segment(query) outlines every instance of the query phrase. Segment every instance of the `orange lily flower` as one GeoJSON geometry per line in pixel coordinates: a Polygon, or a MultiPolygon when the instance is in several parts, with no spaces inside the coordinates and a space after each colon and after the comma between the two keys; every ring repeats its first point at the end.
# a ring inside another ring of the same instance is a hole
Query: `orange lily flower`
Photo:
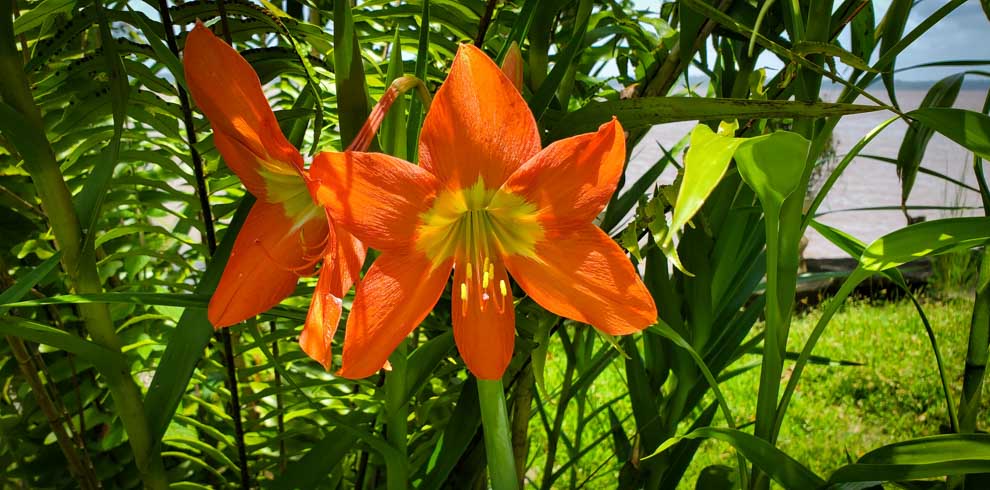
{"type": "Polygon", "coordinates": [[[306,353],[329,370],[331,359],[330,345],[341,314],[341,299],[358,278],[367,249],[348,232],[337,225],[311,197],[307,183],[310,179],[299,152],[284,136],[262,90],[259,78],[246,60],[199,21],[187,38],[183,62],[186,80],[193,98],[212,125],[215,145],[228,165],[257,199],[239,233],[218,286],[208,305],[208,319],[217,328],[233,325],[268,310],[293,292],[300,276],[313,274],[317,263],[324,261],[299,343],[306,353]]]}
{"type": "Polygon", "coordinates": [[[346,327],[341,376],[358,379],[376,373],[399,343],[430,313],[453,271],[452,318],[456,344],[469,370],[480,379],[500,379],[513,355],[515,317],[509,274],[528,295],[549,311],[591,325],[610,335],[632,334],[656,322],[655,303],[623,250],[592,222],[609,201],[623,169],[625,142],[621,125],[614,119],[594,132],[562,140],[542,149],[535,119],[515,86],[480,49],[463,44],[424,121],[419,148],[420,167],[384,154],[356,152],[322,153],[315,157],[311,171],[316,197],[347,230],[381,253],[359,285],[346,327]]]}

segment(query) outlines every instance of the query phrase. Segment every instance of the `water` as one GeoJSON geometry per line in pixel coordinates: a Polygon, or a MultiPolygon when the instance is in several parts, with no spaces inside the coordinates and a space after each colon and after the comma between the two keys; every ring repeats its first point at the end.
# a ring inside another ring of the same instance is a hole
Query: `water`
{"type": "MultiPolygon", "coordinates": [[[[906,225],[905,215],[899,210],[887,211],[845,211],[853,208],[899,206],[901,189],[894,165],[860,156],[855,158],[836,183],[819,209],[820,221],[850,234],[867,243],[883,235],[906,225]]],[[[972,154],[936,132],[929,144],[923,162],[923,166],[976,187],[972,154]]],[[[979,194],[932,176],[919,173],[908,202],[908,206],[980,206],[979,194]]],[[[632,182],[658,160],[661,154],[657,142],[669,149],[695,126],[696,122],[683,122],[655,126],[632,152],[627,182],[632,182]]],[[[840,121],[834,133],[836,151],[840,160],[864,135],[893,115],[885,110],[871,113],[847,116],[840,121]]],[[[907,124],[899,120],[889,126],[864,148],[860,155],[875,155],[896,158],[907,124]]],[[[809,258],[839,258],[848,256],[810,228],[807,234],[809,243],[804,255],[809,258]]],[[[962,90],[954,107],[981,110],[986,92],[979,90],[962,90]]],[[[923,216],[928,220],[951,216],[982,215],[981,208],[962,211],[930,210],[909,210],[911,216],[923,216]]],[[[918,107],[925,95],[925,90],[898,90],[898,99],[904,112],[918,107]]],[[[661,175],[660,184],[673,182],[677,170],[669,168],[661,175]]],[[[984,170],[990,175],[990,164],[984,162],[984,170]]],[[[872,104],[862,98],[858,103],[872,104]]]]}

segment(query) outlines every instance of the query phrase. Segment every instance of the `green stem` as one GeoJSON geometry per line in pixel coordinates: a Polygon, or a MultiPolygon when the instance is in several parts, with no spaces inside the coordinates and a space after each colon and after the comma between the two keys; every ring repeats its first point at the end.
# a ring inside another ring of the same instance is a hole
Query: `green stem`
{"type": "MultiPolygon", "coordinates": [[[[74,291],[81,294],[102,292],[102,283],[98,275],[93,247],[83,247],[84,242],[79,220],[72,201],[72,196],[64,180],[50,143],[47,138],[41,114],[33,99],[23,67],[23,59],[15,46],[11,7],[11,2],[0,2],[0,74],[0,98],[21,116],[26,138],[14,141],[35,186],[44,211],[54,234],[57,247],[62,251],[62,263],[74,291]]],[[[133,451],[136,464],[144,484],[147,488],[167,488],[168,484],[159,450],[149,431],[140,391],[129,372],[108,370],[102,373],[110,390],[133,451]]],[[[115,352],[121,352],[122,343],[117,336],[107,304],[92,303],[79,305],[79,310],[89,333],[94,342],[115,352]]]]}
{"type": "Polygon", "coordinates": [[[409,405],[406,399],[407,350],[405,340],[396,349],[390,357],[390,362],[392,366],[392,370],[386,374],[385,381],[386,415],[386,436],[388,441],[399,453],[405,457],[407,450],[407,440],[409,405]]]}
{"type": "Polygon", "coordinates": [[[975,300],[972,314],[967,356],[963,378],[962,394],[959,406],[959,416],[960,432],[967,433],[976,432],[981,393],[988,360],[988,345],[990,345],[990,248],[985,248],[982,254],[975,300]]]}
{"type": "Polygon", "coordinates": [[[503,387],[501,380],[486,380],[478,379],[477,381],[483,430],[489,474],[493,490],[513,490],[518,489],[518,484],[511,438],[511,429],[508,419],[503,387]]]}

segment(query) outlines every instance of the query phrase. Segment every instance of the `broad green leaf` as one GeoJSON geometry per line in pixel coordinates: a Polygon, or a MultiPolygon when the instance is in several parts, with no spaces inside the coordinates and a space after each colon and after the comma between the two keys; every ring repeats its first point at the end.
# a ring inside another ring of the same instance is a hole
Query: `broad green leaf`
{"type": "Polygon", "coordinates": [[[990,242],[990,217],[964,217],[943,219],[919,223],[897,230],[878,239],[868,246],[860,259],[860,267],[868,271],[879,272],[917,259],[980,246],[990,242]]]}
{"type": "Polygon", "coordinates": [[[911,118],[926,125],[981,157],[985,159],[990,159],[990,117],[974,111],[952,108],[928,108],[912,111],[907,114],[911,118]]]}
{"type": "Polygon", "coordinates": [[[853,54],[864,60],[869,60],[871,57],[876,45],[875,24],[875,16],[873,2],[867,2],[853,19],[850,26],[851,42],[851,50],[853,54]]]}
{"type": "Polygon", "coordinates": [[[0,334],[16,336],[29,341],[54,347],[74,354],[98,367],[103,372],[127,372],[128,368],[123,355],[64,331],[31,321],[12,316],[6,316],[0,319],[0,334]]]}
{"type": "Polygon", "coordinates": [[[334,44],[333,59],[341,142],[344,149],[355,139],[370,111],[367,88],[365,82],[365,73],[358,34],[353,23],[350,4],[346,2],[334,2],[334,44]]]}
{"type": "Polygon", "coordinates": [[[14,34],[19,36],[30,30],[40,26],[44,21],[51,18],[55,15],[71,11],[77,3],[76,0],[44,0],[32,8],[27,10],[24,14],[14,20],[14,34]]]}
{"type": "Polygon", "coordinates": [[[627,131],[647,128],[653,125],[679,121],[768,119],[779,118],[809,117],[820,118],[877,111],[882,107],[848,104],[824,103],[809,103],[792,101],[677,97],[649,97],[600,102],[592,102],[581,109],[552,122],[551,141],[568,136],[593,131],[601,124],[611,120],[612,116],[617,117],[627,131]]]}
{"type": "Polygon", "coordinates": [[[738,169],[742,178],[757,194],[764,206],[774,203],[777,207],[791,194],[796,191],[801,181],[809,145],[808,140],[793,132],[779,131],[770,134],[750,139],[741,144],[735,154],[738,169]]]}
{"type": "Polygon", "coordinates": [[[901,40],[909,17],[914,4],[913,0],[892,0],[878,28],[878,33],[880,44],[879,53],[881,60],[875,65],[878,70],[882,71],[881,76],[888,93],[888,96],[894,105],[898,106],[894,84],[894,74],[896,55],[888,58],[884,55],[896,53],[901,40]],[[882,65],[881,61],[888,61],[882,65]]]}
{"type": "Polygon", "coordinates": [[[357,441],[357,437],[345,430],[338,427],[329,432],[317,443],[311,446],[302,458],[289,464],[282,473],[266,486],[275,489],[284,489],[315,488],[325,480],[332,467],[340,464],[357,441]]]}
{"type": "Polygon", "coordinates": [[[474,377],[469,377],[467,381],[462,385],[461,392],[454,409],[442,434],[427,464],[422,469],[425,473],[419,488],[425,490],[435,490],[443,487],[449,476],[468,448],[481,423],[480,409],[476,382],[474,377]]]}
{"type": "Polygon", "coordinates": [[[829,478],[830,483],[869,481],[897,481],[974,473],[990,473],[990,434],[948,434],[919,438],[892,444],[870,451],[859,459],[856,463],[844,466],[835,471],[829,478]]]}
{"type": "Polygon", "coordinates": [[[418,347],[409,355],[406,367],[406,391],[403,401],[408,402],[429,380],[438,365],[448,354],[454,345],[453,332],[449,331],[427,341],[418,347]]]}
{"type": "Polygon", "coordinates": [[[789,489],[811,489],[823,487],[826,482],[809,469],[779,449],[764,440],[747,433],[734,429],[710,427],[704,427],[692,431],[684,435],[670,439],[661,446],[657,453],[667,450],[682,439],[708,438],[720,440],[730,444],[755,466],[764,472],[783,487],[789,489]]]}
{"type": "MultiPolygon", "coordinates": [[[[930,125],[921,124],[914,122],[909,127],[905,134],[897,155],[897,169],[901,182],[901,203],[906,204],[918,173],[929,142],[936,129],[930,125]]],[[[961,73],[946,77],[935,83],[927,93],[920,106],[921,109],[936,107],[948,107],[953,105],[961,88],[965,75],[961,73]]]]}
{"type": "Polygon", "coordinates": [[[690,145],[684,161],[684,176],[674,205],[670,231],[661,243],[670,245],[674,235],[682,229],[701,208],[707,198],[715,188],[726,172],[734,153],[745,140],[731,136],[734,131],[720,128],[719,133],[713,132],[707,125],[697,125],[691,133],[690,145]]]}

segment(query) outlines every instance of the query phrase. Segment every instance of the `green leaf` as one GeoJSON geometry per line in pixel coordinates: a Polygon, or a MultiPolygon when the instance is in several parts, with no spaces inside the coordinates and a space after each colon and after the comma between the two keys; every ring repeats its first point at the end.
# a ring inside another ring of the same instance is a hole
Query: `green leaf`
{"type": "Polygon", "coordinates": [[[405,404],[427,383],[438,365],[448,354],[454,346],[453,331],[449,331],[427,341],[421,345],[409,355],[406,367],[406,391],[404,399],[405,404]]]}
{"type": "Polygon", "coordinates": [[[808,140],[793,132],[779,131],[770,134],[750,139],[741,144],[735,154],[738,169],[742,178],[757,194],[764,206],[773,204],[777,207],[798,188],[801,181],[809,146],[808,140]]]}
{"type": "MultiPolygon", "coordinates": [[[[204,309],[186,308],[173,332],[156,370],[145,398],[145,409],[153,440],[159,440],[164,433],[185,391],[193,372],[213,334],[213,328],[204,309]]],[[[221,242],[215,252],[195,291],[205,295],[212,294],[218,284],[231,252],[237,234],[255,200],[247,195],[241,202],[221,242]]]]}
{"type": "Polygon", "coordinates": [[[425,468],[426,474],[419,485],[420,489],[427,490],[443,488],[449,476],[471,443],[481,423],[480,406],[476,381],[472,375],[463,385],[453,412],[425,468]]]}
{"type": "Polygon", "coordinates": [[[128,368],[123,355],[77,336],[42,324],[12,316],[6,316],[0,319],[0,334],[16,336],[29,341],[54,347],[74,354],[90,362],[102,372],[127,372],[128,368]]]}
{"type": "Polygon", "coordinates": [[[826,482],[806,467],[782,451],[767,442],[752,435],[738,430],[724,428],[704,427],[692,431],[685,435],[669,439],[658,449],[657,453],[664,451],[683,439],[708,438],[720,440],[730,444],[755,466],[763,471],[784,488],[793,489],[810,489],[823,487],[826,482]]]}
{"type": "Polygon", "coordinates": [[[23,15],[14,20],[14,35],[18,36],[30,30],[40,26],[44,21],[49,19],[58,14],[68,12],[72,10],[76,4],[76,0],[45,0],[25,11],[23,15]]]}
{"type": "Polygon", "coordinates": [[[701,208],[705,201],[723,177],[736,150],[745,140],[733,137],[733,130],[724,131],[721,127],[718,133],[713,132],[708,126],[698,125],[692,130],[689,148],[684,161],[684,176],[674,205],[670,231],[661,244],[670,245],[674,234],[679,232],[701,208]]]}
{"type": "MultiPolygon", "coordinates": [[[[383,152],[402,159],[407,159],[408,146],[406,140],[407,133],[405,107],[405,95],[400,95],[395,100],[383,120],[379,137],[383,152]]],[[[403,61],[401,55],[402,50],[400,32],[397,28],[390,49],[390,56],[386,81],[386,89],[395,80],[403,75],[403,61]]]]}
{"type": "MultiPolygon", "coordinates": [[[[430,0],[423,0],[422,10],[420,18],[417,54],[415,65],[415,76],[427,84],[428,67],[430,55],[430,0]]],[[[424,105],[414,96],[410,104],[407,128],[407,155],[413,163],[418,162],[418,148],[419,136],[423,121],[423,115],[424,105]]]]}
{"type": "Polygon", "coordinates": [[[155,54],[156,59],[165,65],[178,84],[188,92],[189,90],[184,77],[184,70],[178,58],[169,48],[165,41],[159,36],[158,32],[151,24],[150,20],[141,12],[131,11],[130,13],[135,24],[144,36],[155,54]]]}
{"type": "Polygon", "coordinates": [[[552,122],[550,140],[556,140],[568,136],[593,131],[600,125],[610,120],[613,116],[617,117],[627,131],[647,128],[653,125],[679,121],[768,119],[779,118],[809,117],[818,118],[869,112],[883,109],[879,107],[860,105],[828,103],[810,103],[793,101],[703,98],[683,97],[647,97],[601,102],[593,102],[552,122]]]}
{"type": "MultiPolygon", "coordinates": [[[[929,142],[936,129],[930,125],[911,123],[905,134],[897,155],[897,172],[902,184],[901,203],[906,204],[920,167],[929,142]]],[[[942,107],[949,107],[954,103],[961,88],[964,78],[964,74],[960,73],[943,78],[935,83],[929,90],[919,108],[942,107]]]]}
{"type": "Polygon", "coordinates": [[[584,39],[591,16],[586,14],[574,28],[572,35],[563,51],[561,51],[555,59],[554,67],[529,101],[529,106],[535,119],[539,121],[550,104],[566,74],[584,43],[584,39]]]}
{"type": "Polygon", "coordinates": [[[981,157],[985,159],[990,159],[990,117],[974,111],[952,108],[927,108],[909,112],[907,116],[926,125],[981,157]]]}
{"type": "Polygon", "coordinates": [[[270,488],[280,490],[284,489],[317,488],[321,482],[325,481],[327,474],[333,466],[339,465],[346,455],[357,441],[357,437],[351,433],[341,428],[335,428],[309,449],[303,457],[296,461],[291,462],[280,475],[269,484],[270,488]]]}
{"type": "Polygon", "coordinates": [[[837,58],[844,63],[852,67],[862,71],[875,71],[861,58],[835,44],[823,42],[799,41],[791,49],[794,53],[802,56],[813,55],[823,55],[837,58]]]}
{"type": "Polygon", "coordinates": [[[863,456],[855,463],[841,467],[833,473],[829,479],[830,483],[869,481],[895,481],[974,473],[990,473],[990,434],[949,434],[919,438],[887,445],[869,452],[863,456]]]}
{"type": "Polygon", "coordinates": [[[334,2],[334,45],[333,58],[341,142],[344,149],[355,139],[370,111],[364,68],[358,35],[355,30],[349,2],[334,2]]]}
{"type": "Polygon", "coordinates": [[[990,217],[964,217],[943,219],[919,223],[897,230],[878,239],[868,246],[860,259],[860,267],[868,271],[879,272],[917,259],[971,248],[987,244],[990,240],[990,217]]]}
{"type": "Polygon", "coordinates": [[[0,315],[6,313],[10,306],[3,306],[17,301],[20,299],[57,267],[61,256],[61,251],[57,251],[55,254],[37,266],[0,294],[0,315]]]}

